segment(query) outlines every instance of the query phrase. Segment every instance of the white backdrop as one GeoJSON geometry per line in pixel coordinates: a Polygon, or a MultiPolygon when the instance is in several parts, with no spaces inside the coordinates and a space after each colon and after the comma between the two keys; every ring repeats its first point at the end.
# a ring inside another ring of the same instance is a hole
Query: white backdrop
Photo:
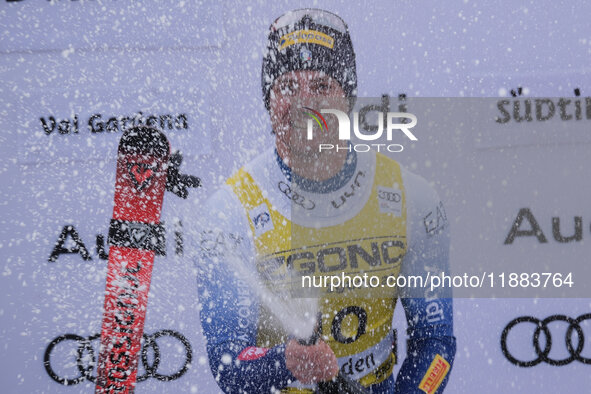
{"type": "MultiPolygon", "coordinates": [[[[0,176],[1,188],[0,269],[0,339],[0,377],[4,392],[93,392],[93,384],[85,380],[69,388],[54,381],[44,368],[44,355],[51,341],[67,333],[88,337],[100,332],[106,265],[96,244],[106,235],[112,211],[116,148],[126,118],[153,117],[164,125],[172,146],[184,153],[183,172],[201,177],[204,185],[184,201],[167,192],[163,214],[167,235],[167,255],[155,261],[145,330],[149,335],[161,330],[175,330],[189,341],[194,363],[178,380],[162,382],[152,377],[138,384],[137,393],[176,392],[215,392],[217,388],[209,371],[198,317],[194,266],[181,254],[177,233],[186,240],[182,222],[237,168],[273,142],[268,118],[261,100],[260,67],[268,27],[275,18],[289,9],[311,6],[333,10],[348,22],[356,52],[360,96],[459,97],[510,97],[514,95],[576,98],[591,96],[591,28],[588,23],[591,7],[587,2],[515,1],[413,1],[339,2],[232,2],[71,0],[45,1],[2,1],[0,8],[0,176]],[[72,226],[64,248],[78,248],[79,253],[61,254],[52,262],[48,260],[64,227],[72,226]],[[72,237],[73,230],[80,236],[77,244],[72,237]],[[82,244],[89,252],[85,260],[82,244]]],[[[452,263],[463,270],[467,265],[526,264],[531,270],[560,269],[562,262],[588,264],[591,229],[591,183],[588,175],[589,123],[583,103],[583,120],[558,121],[551,126],[510,122],[505,126],[474,116],[444,118],[417,129],[418,142],[394,158],[432,182],[444,200],[452,229],[452,263]],[[520,209],[529,208],[549,242],[540,243],[536,237],[519,237],[510,245],[503,244],[520,209]],[[575,217],[582,217],[582,240],[562,244],[553,238],[552,219],[559,217],[563,236],[573,234],[575,217]]],[[[506,393],[577,391],[591,383],[590,365],[577,361],[559,367],[543,363],[526,369],[514,365],[502,354],[500,340],[503,329],[514,318],[530,315],[542,319],[557,313],[573,318],[591,312],[591,300],[584,294],[575,299],[456,299],[454,305],[458,351],[447,393],[506,393]]],[[[187,355],[182,343],[172,338],[158,338],[162,360],[157,372],[171,375],[181,369],[187,355]]],[[[50,360],[55,374],[72,380],[78,376],[74,341],[56,344],[50,360]]],[[[508,349],[522,360],[534,359],[533,324],[517,325],[508,338],[508,349]]],[[[549,324],[553,337],[550,358],[567,358],[564,321],[549,324]]],[[[591,321],[580,323],[587,340],[580,356],[591,357],[591,321]]],[[[395,318],[399,341],[399,354],[404,352],[404,318],[400,312],[395,318]]]]}

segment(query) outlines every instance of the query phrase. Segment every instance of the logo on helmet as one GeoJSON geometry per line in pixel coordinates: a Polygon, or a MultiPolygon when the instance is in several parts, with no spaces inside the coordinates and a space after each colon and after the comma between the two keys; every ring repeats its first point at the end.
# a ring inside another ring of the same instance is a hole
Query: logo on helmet
{"type": "Polygon", "coordinates": [[[293,32],[289,33],[281,37],[279,41],[280,45],[279,50],[282,50],[292,45],[306,43],[312,43],[316,44],[321,45],[328,48],[333,49],[334,45],[334,39],[330,36],[324,33],[318,31],[312,30],[300,30],[293,32]]]}
{"type": "Polygon", "coordinates": [[[300,52],[300,59],[302,62],[307,63],[311,62],[312,58],[312,53],[309,49],[305,48],[302,48],[300,52]]]}

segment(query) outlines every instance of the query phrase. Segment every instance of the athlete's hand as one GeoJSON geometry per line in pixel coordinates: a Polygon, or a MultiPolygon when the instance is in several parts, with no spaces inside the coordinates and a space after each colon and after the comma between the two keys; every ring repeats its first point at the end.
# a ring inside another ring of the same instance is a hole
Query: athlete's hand
{"type": "Polygon", "coordinates": [[[286,366],[295,377],[302,383],[307,384],[330,380],[338,374],[339,370],[336,356],[330,347],[324,342],[320,340],[315,345],[300,345],[297,341],[292,339],[287,344],[285,351],[286,366]]]}

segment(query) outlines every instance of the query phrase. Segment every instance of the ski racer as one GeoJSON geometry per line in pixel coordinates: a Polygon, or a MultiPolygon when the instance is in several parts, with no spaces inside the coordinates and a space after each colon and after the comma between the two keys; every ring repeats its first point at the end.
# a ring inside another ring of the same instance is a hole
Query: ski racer
{"type": "Polygon", "coordinates": [[[334,117],[326,116],[327,128],[324,133],[314,125],[313,139],[306,138],[307,119],[301,108],[318,108],[325,99],[349,112],[357,87],[355,56],[347,25],[338,15],[318,9],[302,9],[286,13],[271,25],[262,70],[263,99],[270,116],[276,143],[238,171],[205,203],[193,249],[198,253],[198,291],[201,321],[211,370],[220,388],[226,393],[315,392],[318,382],[329,381],[340,373],[358,382],[372,393],[442,393],[448,381],[456,350],[451,295],[442,291],[427,294],[423,289],[408,287],[385,287],[370,297],[363,289],[347,287],[331,292],[323,288],[318,303],[320,314],[320,339],[313,345],[303,345],[289,331],[289,324],[274,315],[272,301],[255,287],[251,272],[261,274],[266,289],[283,288],[291,284],[289,270],[318,277],[341,274],[354,275],[372,274],[381,278],[416,275],[425,277],[429,271],[448,271],[449,231],[443,205],[435,191],[425,180],[401,167],[397,162],[376,151],[357,153],[334,136],[334,117]],[[395,360],[392,321],[398,298],[403,306],[408,326],[407,354],[404,360],[395,360]],[[340,144],[344,149],[319,151],[319,143],[340,144]],[[394,364],[402,361],[398,376],[393,375],[394,364]]]}

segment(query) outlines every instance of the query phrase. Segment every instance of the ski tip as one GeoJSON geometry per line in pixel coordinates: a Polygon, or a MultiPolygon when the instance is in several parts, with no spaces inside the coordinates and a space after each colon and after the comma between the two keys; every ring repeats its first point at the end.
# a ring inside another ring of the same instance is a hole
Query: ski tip
{"type": "Polygon", "coordinates": [[[155,128],[146,126],[136,126],[125,131],[122,136],[119,145],[119,152],[122,154],[128,154],[149,155],[159,157],[166,157],[169,155],[170,149],[169,143],[166,137],[162,132],[155,128]]]}

